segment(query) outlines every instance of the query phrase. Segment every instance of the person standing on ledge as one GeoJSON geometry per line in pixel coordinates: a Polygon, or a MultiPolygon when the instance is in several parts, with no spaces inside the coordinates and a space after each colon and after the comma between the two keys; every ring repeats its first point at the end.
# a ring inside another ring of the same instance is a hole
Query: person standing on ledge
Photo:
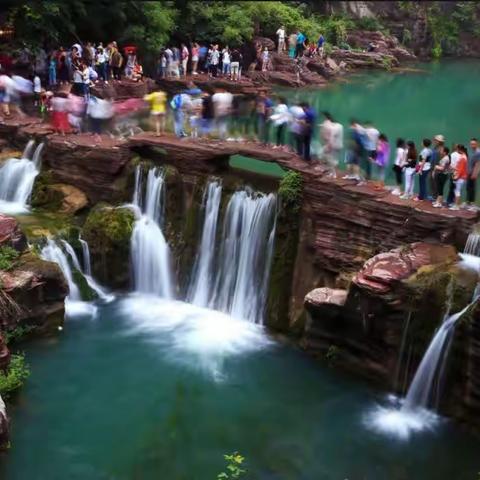
{"type": "Polygon", "coordinates": [[[165,132],[166,114],[166,96],[165,92],[161,91],[156,91],[144,96],[144,100],[150,104],[150,114],[155,123],[156,135],[159,136],[165,132]]]}
{"type": "Polygon", "coordinates": [[[330,170],[329,176],[336,179],[336,168],[338,164],[340,153],[343,148],[343,126],[339,123],[335,121],[329,112],[322,112],[325,118],[324,122],[320,126],[320,137],[323,144],[321,155],[322,158],[326,163],[330,170]]]}
{"type": "MultiPolygon", "coordinates": [[[[419,191],[418,200],[427,200],[427,180],[431,174],[432,177],[434,177],[439,169],[435,169],[435,172],[431,172],[431,163],[432,151],[430,147],[432,142],[427,138],[423,140],[423,148],[420,153],[420,162],[417,168],[417,172],[419,175],[419,191]]],[[[443,152],[443,146],[442,149],[443,152]]]]}
{"type": "Polygon", "coordinates": [[[285,28],[283,25],[277,30],[276,34],[278,39],[277,46],[277,51],[280,55],[285,49],[285,37],[286,35],[285,28]]]}
{"type": "Polygon", "coordinates": [[[468,210],[476,211],[477,207],[475,206],[476,194],[476,183],[477,179],[480,169],[480,148],[478,144],[478,140],[475,138],[470,139],[470,150],[468,160],[468,174],[466,186],[466,202],[468,210]]]}
{"type": "Polygon", "coordinates": [[[460,154],[456,163],[455,168],[453,172],[453,178],[455,185],[455,204],[449,208],[451,210],[455,210],[455,211],[460,209],[461,199],[463,187],[468,177],[468,169],[467,150],[462,144],[458,148],[459,154],[460,154]]]}
{"type": "Polygon", "coordinates": [[[288,38],[288,45],[289,49],[288,54],[290,58],[295,58],[296,50],[297,38],[297,34],[295,33],[291,33],[288,38]]]}
{"type": "Polygon", "coordinates": [[[295,56],[296,58],[304,56],[303,55],[304,50],[306,46],[305,44],[306,38],[304,34],[299,31],[297,32],[296,41],[296,47],[295,56]]]}
{"type": "Polygon", "coordinates": [[[304,103],[300,106],[302,106],[305,115],[303,121],[303,149],[302,156],[305,161],[310,162],[311,160],[310,148],[316,117],[314,109],[308,103],[304,103]]]}

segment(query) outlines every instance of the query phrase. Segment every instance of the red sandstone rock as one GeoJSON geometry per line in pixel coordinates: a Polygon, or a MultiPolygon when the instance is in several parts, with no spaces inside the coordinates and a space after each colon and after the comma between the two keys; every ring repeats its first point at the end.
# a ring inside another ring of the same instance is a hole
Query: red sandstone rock
{"type": "Polygon", "coordinates": [[[305,303],[315,307],[322,305],[330,305],[339,307],[343,307],[347,299],[348,291],[341,289],[333,289],[324,287],[315,289],[308,293],[305,298],[305,303]]]}
{"type": "Polygon", "coordinates": [[[0,214],[0,245],[7,245],[21,252],[27,247],[26,239],[24,235],[20,229],[17,221],[15,218],[0,214]]]}
{"type": "Polygon", "coordinates": [[[450,245],[445,245],[421,243],[415,243],[405,247],[400,247],[386,253],[379,254],[367,261],[362,269],[352,281],[361,288],[367,289],[376,294],[383,294],[389,291],[399,282],[408,278],[416,272],[423,266],[457,261],[458,257],[454,247],[450,245]]]}

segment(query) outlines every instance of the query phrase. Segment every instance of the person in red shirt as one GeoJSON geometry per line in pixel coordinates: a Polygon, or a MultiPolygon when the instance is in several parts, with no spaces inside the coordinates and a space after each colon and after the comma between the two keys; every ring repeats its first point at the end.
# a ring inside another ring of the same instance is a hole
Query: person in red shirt
{"type": "Polygon", "coordinates": [[[460,208],[461,199],[463,187],[467,179],[468,175],[467,171],[468,167],[468,162],[467,151],[464,145],[460,145],[458,148],[459,156],[454,168],[453,175],[453,179],[455,186],[455,204],[449,210],[459,210],[460,208]]]}

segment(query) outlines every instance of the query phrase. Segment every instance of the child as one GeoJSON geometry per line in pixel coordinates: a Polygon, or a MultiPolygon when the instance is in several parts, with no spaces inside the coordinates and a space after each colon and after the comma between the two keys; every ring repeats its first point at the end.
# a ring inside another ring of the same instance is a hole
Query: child
{"type": "Polygon", "coordinates": [[[437,188],[438,195],[436,200],[433,204],[433,208],[439,208],[443,206],[443,195],[444,187],[449,177],[449,170],[451,161],[449,153],[450,152],[449,148],[444,146],[442,152],[442,156],[439,162],[434,169],[437,188]]]}
{"type": "Polygon", "coordinates": [[[453,174],[453,178],[455,185],[455,204],[449,208],[451,210],[459,210],[461,201],[462,190],[467,178],[467,152],[466,148],[462,144],[458,148],[460,155],[457,160],[453,174]]]}

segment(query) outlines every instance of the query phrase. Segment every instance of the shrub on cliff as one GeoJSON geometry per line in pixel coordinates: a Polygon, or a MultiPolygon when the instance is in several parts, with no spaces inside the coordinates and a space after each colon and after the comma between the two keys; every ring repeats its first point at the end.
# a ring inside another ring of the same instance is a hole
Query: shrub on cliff
{"type": "Polygon", "coordinates": [[[14,265],[15,261],[19,255],[18,251],[8,246],[0,246],[0,270],[10,270],[14,265]]]}
{"type": "Polygon", "coordinates": [[[82,236],[89,243],[91,250],[100,251],[107,253],[119,248],[124,249],[129,246],[131,236],[135,219],[132,210],[125,208],[116,208],[105,206],[92,210],[85,223],[82,236]]]}
{"type": "Polygon", "coordinates": [[[11,356],[10,364],[7,371],[0,373],[0,396],[7,398],[13,393],[23,386],[24,382],[30,376],[30,371],[25,361],[25,358],[23,354],[19,353],[11,356]]]}
{"type": "Polygon", "coordinates": [[[303,183],[302,175],[299,172],[289,171],[283,178],[280,183],[278,191],[278,195],[282,201],[284,206],[295,213],[300,210],[302,197],[303,183]]]}

